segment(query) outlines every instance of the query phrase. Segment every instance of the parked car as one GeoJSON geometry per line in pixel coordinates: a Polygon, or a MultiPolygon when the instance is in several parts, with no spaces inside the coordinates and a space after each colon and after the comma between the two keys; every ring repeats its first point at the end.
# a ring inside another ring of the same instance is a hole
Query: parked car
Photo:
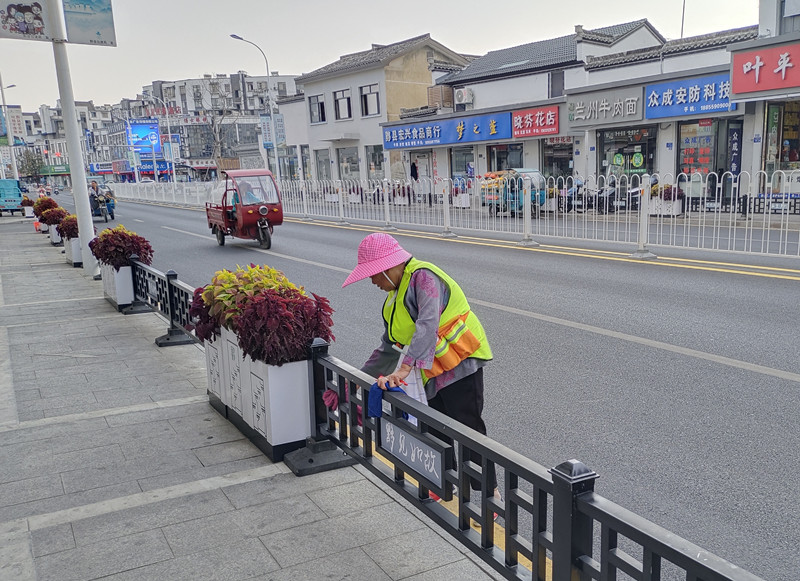
{"type": "Polygon", "coordinates": [[[151,178],[141,178],[139,181],[140,184],[148,184],[157,183],[151,178]]]}

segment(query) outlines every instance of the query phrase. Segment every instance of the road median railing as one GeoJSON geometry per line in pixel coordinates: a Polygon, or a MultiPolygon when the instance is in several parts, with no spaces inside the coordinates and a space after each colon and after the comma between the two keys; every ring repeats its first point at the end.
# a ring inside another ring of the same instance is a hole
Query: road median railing
{"type": "MultiPolygon", "coordinates": [[[[367,416],[369,391],[375,379],[328,353],[328,344],[321,342],[310,349],[312,371],[309,383],[316,432],[309,440],[309,448],[326,449],[319,444],[331,442],[370,471],[394,492],[406,499],[505,578],[542,581],[617,580],[618,572],[640,581],[657,581],[675,578],[701,581],[759,581],[758,577],[714,555],[599,495],[594,489],[598,475],[578,460],[569,460],[549,469],[403,394],[384,392],[382,417],[367,416]],[[339,405],[329,410],[322,397],[326,389],[337,393],[339,405]],[[499,482],[502,499],[494,498],[494,481],[499,482]],[[431,492],[442,499],[442,503],[432,501],[431,492]]],[[[178,280],[175,271],[161,272],[134,259],[132,267],[136,303],[154,310],[169,322],[167,334],[155,340],[161,347],[195,340],[189,312],[194,289],[178,280]]],[[[313,454],[303,456],[303,462],[313,463],[313,454]]]]}

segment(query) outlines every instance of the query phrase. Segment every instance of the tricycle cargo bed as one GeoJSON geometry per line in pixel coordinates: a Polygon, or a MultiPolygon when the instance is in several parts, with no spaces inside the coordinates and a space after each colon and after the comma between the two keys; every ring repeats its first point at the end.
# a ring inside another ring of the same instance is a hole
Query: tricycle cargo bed
{"type": "Polygon", "coordinates": [[[222,205],[218,204],[206,203],[206,210],[207,218],[209,225],[216,224],[216,225],[225,226],[225,217],[224,213],[226,210],[222,205]]]}

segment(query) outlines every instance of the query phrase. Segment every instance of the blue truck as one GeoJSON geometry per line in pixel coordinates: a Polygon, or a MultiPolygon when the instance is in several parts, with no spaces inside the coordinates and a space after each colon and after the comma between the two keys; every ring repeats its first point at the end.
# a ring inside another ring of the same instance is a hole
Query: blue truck
{"type": "Polygon", "coordinates": [[[24,215],[24,209],[21,204],[22,200],[22,195],[19,180],[9,179],[0,179],[0,215],[4,212],[8,212],[13,216],[15,212],[19,212],[24,215]]]}

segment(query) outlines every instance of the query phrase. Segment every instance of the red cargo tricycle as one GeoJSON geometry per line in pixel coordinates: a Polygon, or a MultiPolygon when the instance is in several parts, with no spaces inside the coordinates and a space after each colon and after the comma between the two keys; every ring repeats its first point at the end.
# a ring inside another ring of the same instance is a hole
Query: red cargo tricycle
{"type": "Polygon", "coordinates": [[[279,191],[270,171],[263,169],[253,170],[233,170],[221,172],[226,182],[220,204],[206,202],[207,221],[220,246],[224,246],[226,236],[247,239],[254,239],[259,241],[261,248],[269,249],[274,226],[283,224],[283,213],[279,191]]]}

